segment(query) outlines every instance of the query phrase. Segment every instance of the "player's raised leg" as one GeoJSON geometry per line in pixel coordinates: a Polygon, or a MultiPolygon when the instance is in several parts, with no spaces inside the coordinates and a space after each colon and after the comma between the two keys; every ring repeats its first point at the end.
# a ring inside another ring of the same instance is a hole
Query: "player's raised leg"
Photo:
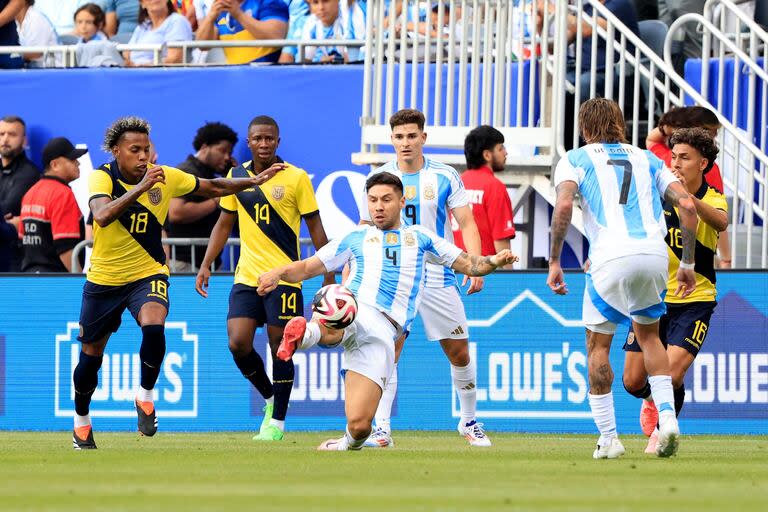
{"type": "Polygon", "coordinates": [[[73,373],[73,381],[75,393],[74,403],[75,407],[73,438],[73,446],[75,450],[88,449],[96,449],[89,412],[91,398],[98,385],[98,372],[102,364],[104,350],[111,333],[94,342],[83,341],[78,363],[73,373]]]}
{"type": "Polygon", "coordinates": [[[151,437],[156,433],[158,425],[154,403],[154,388],[159,376],[166,350],[166,343],[164,329],[165,320],[168,312],[165,306],[155,302],[149,302],[142,306],[138,316],[142,332],[142,341],[140,349],[141,368],[140,375],[140,384],[135,401],[138,421],[138,430],[142,435],[151,437]]]}

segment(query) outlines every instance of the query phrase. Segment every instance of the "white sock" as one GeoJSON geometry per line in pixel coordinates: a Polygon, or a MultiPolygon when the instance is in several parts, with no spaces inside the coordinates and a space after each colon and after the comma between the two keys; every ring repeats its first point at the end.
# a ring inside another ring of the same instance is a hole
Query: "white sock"
{"type": "Polygon", "coordinates": [[[614,404],[612,392],[602,395],[598,395],[588,394],[589,403],[595,423],[600,433],[600,437],[597,445],[606,446],[613,438],[617,437],[616,422],[615,417],[614,404]]]}
{"type": "Polygon", "coordinates": [[[345,433],[345,438],[348,450],[360,450],[363,446],[363,445],[367,438],[367,436],[359,440],[353,438],[350,433],[347,426],[345,433]]]}
{"type": "Polygon", "coordinates": [[[476,412],[476,366],[475,361],[471,361],[466,367],[458,367],[451,364],[451,373],[453,385],[457,392],[459,397],[462,424],[465,425],[475,420],[476,412]]]}
{"type": "Polygon", "coordinates": [[[315,322],[310,321],[307,324],[305,332],[303,338],[298,347],[300,349],[306,350],[311,348],[317,344],[320,340],[321,334],[319,325],[315,322]]]}
{"type": "Polygon", "coordinates": [[[266,404],[269,405],[273,406],[274,404],[274,396],[271,397],[265,400],[266,404]]]}
{"type": "Polygon", "coordinates": [[[141,386],[140,386],[137,393],[136,400],[143,402],[154,402],[153,392],[155,391],[145,389],[141,386]]]}
{"type": "Polygon", "coordinates": [[[659,412],[659,419],[660,421],[675,417],[674,398],[674,394],[672,385],[671,376],[667,375],[657,375],[649,377],[649,383],[651,387],[651,393],[654,401],[659,412]]]}
{"type": "Polygon", "coordinates": [[[84,416],[82,416],[75,414],[74,417],[74,426],[75,428],[87,426],[91,425],[91,421],[90,416],[89,414],[84,416]]]}
{"type": "Polygon", "coordinates": [[[277,427],[281,432],[284,432],[285,428],[285,420],[278,420],[274,418],[270,419],[269,425],[273,425],[277,427]]]}
{"type": "Polygon", "coordinates": [[[387,432],[391,432],[391,425],[390,421],[392,408],[396,395],[398,379],[397,378],[397,365],[395,363],[392,374],[384,389],[375,414],[375,419],[376,427],[384,430],[387,432]]]}

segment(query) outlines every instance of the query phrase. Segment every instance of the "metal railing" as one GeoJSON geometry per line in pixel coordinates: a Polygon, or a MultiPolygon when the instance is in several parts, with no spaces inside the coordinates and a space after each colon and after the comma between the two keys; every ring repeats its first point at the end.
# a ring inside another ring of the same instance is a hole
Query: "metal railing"
{"type": "MultiPolygon", "coordinates": [[[[532,149],[529,153],[515,158],[515,165],[550,166],[552,161],[554,110],[543,93],[553,79],[547,66],[541,66],[541,55],[548,53],[547,40],[541,37],[540,21],[549,27],[549,20],[539,20],[536,10],[525,10],[531,3],[506,0],[453,0],[438,3],[434,13],[430,2],[403,0],[401,10],[389,9],[386,0],[369,0],[368,8],[361,124],[361,151],[353,156],[353,163],[374,164],[390,160],[393,154],[379,151],[379,146],[390,146],[388,119],[395,111],[405,108],[418,108],[427,118],[427,148],[461,149],[467,132],[479,124],[491,124],[504,133],[507,146],[518,146],[532,149]]],[[[431,154],[448,163],[463,164],[462,154],[431,154]]]]}
{"type": "MultiPolygon", "coordinates": [[[[197,49],[204,50],[234,48],[244,48],[265,47],[270,48],[297,47],[298,57],[298,63],[303,63],[307,47],[342,46],[357,48],[365,46],[365,40],[341,40],[337,39],[319,40],[299,40],[277,39],[275,40],[224,41],[177,41],[158,44],[115,44],[118,52],[133,51],[147,51],[153,53],[153,65],[157,66],[162,64],[162,55],[168,48],[182,48],[182,62],[178,64],[172,64],[168,66],[195,66],[208,65],[203,62],[190,62],[191,50],[197,49]]],[[[17,55],[42,53],[44,57],[48,55],[61,55],[61,67],[77,67],[77,45],[55,45],[53,46],[0,46],[0,55],[17,55]]]]}
{"type": "MultiPolygon", "coordinates": [[[[768,232],[765,225],[768,200],[766,181],[766,168],[768,160],[761,140],[760,146],[754,143],[753,133],[740,130],[732,120],[712,104],[681,76],[676,73],[672,65],[672,49],[675,33],[684,23],[695,22],[701,25],[705,33],[705,41],[710,37],[718,39],[720,45],[738,58],[739,65],[734,66],[734,82],[737,87],[742,65],[751,73],[750,80],[765,78],[765,71],[747,56],[729,36],[725,35],[701,15],[689,14],[677,19],[670,28],[665,41],[664,59],[658,55],[639,37],[633,33],[598,0],[574,0],[575,13],[583,13],[584,6],[591,5],[592,15],[579,14],[579,19],[588,23],[592,28],[591,69],[581,72],[582,41],[582,23],[577,24],[575,43],[575,62],[564,93],[576,95],[573,103],[574,147],[578,145],[578,109],[582,99],[588,95],[581,92],[586,88],[589,98],[598,95],[616,99],[624,111],[631,131],[631,142],[636,145],[640,142],[640,125],[645,124],[649,130],[653,127],[656,115],[675,106],[683,106],[687,97],[694,102],[715,112],[723,127],[718,137],[721,154],[718,162],[723,170],[726,195],[733,196],[731,235],[732,259],[740,266],[751,268],[757,263],[763,268],[768,267],[768,232]],[[596,67],[598,37],[605,42],[605,65],[602,71],[596,67]],[[755,261],[753,247],[755,234],[759,240],[759,262],[755,261]],[[597,17],[605,19],[605,27],[598,26],[597,17]],[[755,218],[759,219],[762,225],[757,225],[755,218]],[[757,189],[757,200],[753,195],[757,189]]],[[[565,110],[557,119],[558,155],[564,155],[565,110]]],[[[566,19],[560,17],[555,44],[565,44],[566,19]]],[[[734,94],[734,106],[738,109],[739,94],[734,94]]],[[[755,97],[749,94],[746,99],[753,106],[755,97]]],[[[748,125],[753,126],[755,117],[750,117],[748,125]]],[[[721,79],[718,84],[721,90],[725,81],[721,79]]],[[[557,65],[566,66],[564,59],[557,65]]]]}
{"type": "MultiPolygon", "coordinates": [[[[177,260],[176,255],[176,247],[190,247],[190,256],[191,272],[196,272],[199,268],[198,262],[202,262],[204,254],[200,254],[198,259],[195,251],[197,246],[207,246],[209,242],[209,238],[163,238],[162,243],[168,250],[168,256],[167,263],[173,274],[174,263],[183,260],[177,260]]],[[[80,261],[86,248],[91,248],[93,245],[93,240],[83,240],[73,248],[71,258],[71,273],[81,273],[84,271],[80,266],[80,261]]],[[[225,243],[225,247],[230,249],[227,254],[228,266],[229,271],[234,271],[237,258],[233,249],[240,246],[241,242],[240,238],[228,238],[225,243]]],[[[307,255],[307,251],[313,249],[314,247],[310,238],[299,238],[300,251],[300,255],[307,255]]],[[[214,261],[212,267],[212,271],[217,271],[214,261]]]]}

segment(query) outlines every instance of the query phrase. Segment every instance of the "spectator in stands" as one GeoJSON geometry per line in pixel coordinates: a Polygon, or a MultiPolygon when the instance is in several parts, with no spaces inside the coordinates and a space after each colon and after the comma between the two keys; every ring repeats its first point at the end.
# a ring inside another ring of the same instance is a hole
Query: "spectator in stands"
{"type": "MultiPolygon", "coordinates": [[[[204,124],[197,132],[192,145],[196,152],[176,167],[200,178],[211,179],[224,175],[233,164],[232,152],[238,138],[234,130],[225,124],[216,122],[204,124]]],[[[207,198],[193,194],[170,200],[168,234],[171,238],[208,238],[219,217],[218,200],[207,198]]],[[[190,247],[179,246],[176,250],[176,260],[171,262],[171,270],[175,272],[193,272],[201,263],[205,254],[207,244],[195,246],[194,267],[190,247]]],[[[217,256],[216,267],[220,267],[220,261],[217,256]]]]}
{"type": "Polygon", "coordinates": [[[106,20],[105,13],[99,5],[94,3],[89,3],[83,5],[77,9],[74,16],[75,26],[75,35],[79,36],[78,43],[87,43],[91,41],[103,41],[109,39],[104,32],[106,20]]]}
{"type": "Polygon", "coordinates": [[[194,32],[197,28],[197,21],[196,17],[194,4],[194,0],[174,0],[174,6],[177,12],[185,17],[189,22],[194,32]]]}
{"type": "MultiPolygon", "coordinates": [[[[309,3],[307,0],[283,0],[288,7],[289,15],[289,21],[288,30],[286,38],[292,40],[297,40],[301,39],[302,31],[305,23],[310,16],[309,3]]],[[[279,62],[284,63],[294,63],[297,57],[297,48],[292,46],[283,48],[280,57],[279,62]]]]}
{"type": "Polygon", "coordinates": [[[130,35],[134,32],[139,23],[138,16],[140,8],[140,4],[139,0],[100,0],[101,5],[105,12],[105,33],[110,37],[120,34],[130,35]]]}
{"type": "MultiPolygon", "coordinates": [[[[139,13],[139,22],[128,44],[159,44],[176,41],[189,41],[194,39],[191,26],[185,17],[176,13],[171,0],[141,0],[141,9],[139,13]]],[[[126,53],[126,65],[135,66],[152,65],[154,61],[154,53],[150,51],[132,51],[126,53]]],[[[183,58],[183,50],[179,48],[167,48],[161,56],[161,64],[172,64],[181,63],[183,58]]]]}
{"type": "MultiPolygon", "coordinates": [[[[466,189],[481,239],[482,255],[493,255],[504,249],[510,249],[510,240],[515,237],[515,228],[513,222],[513,209],[506,187],[493,173],[504,171],[507,154],[504,144],[504,135],[492,126],[483,125],[472,130],[465,139],[464,146],[467,168],[461,175],[461,179],[466,189]]],[[[465,249],[462,236],[457,223],[454,228],[454,237],[456,245],[465,249]]]]}
{"type": "Polygon", "coordinates": [[[646,20],[657,20],[659,16],[658,0],[634,0],[635,7],[638,18],[639,21],[646,20]]]}
{"type": "MultiPolygon", "coordinates": [[[[685,14],[692,13],[703,14],[704,7],[706,0],[658,0],[658,4],[659,18],[669,26],[678,18],[685,14]]],[[[686,23],[684,27],[685,38],[683,44],[683,51],[685,56],[691,58],[701,58],[702,44],[702,35],[697,30],[698,28],[696,23],[686,23]]]]}
{"type": "Polygon", "coordinates": [[[78,158],[86,153],[87,149],[77,149],[67,138],[60,137],[49,140],[42,152],[44,175],[23,197],[21,211],[21,223],[19,229],[19,237],[22,241],[24,255],[22,265],[22,272],[67,272],[71,270],[71,258],[74,247],[84,239],[84,226],[82,214],[69,183],[78,178],[80,174],[78,158]]]}
{"type": "MultiPolygon", "coordinates": [[[[19,39],[15,20],[16,16],[25,6],[24,0],[0,0],[0,46],[19,46],[19,39]]],[[[13,69],[22,68],[24,61],[22,55],[20,54],[0,54],[0,69],[13,69]]]]}
{"type": "MultiPolygon", "coordinates": [[[[199,40],[219,40],[230,41],[282,39],[286,37],[289,17],[287,7],[284,0],[215,0],[205,18],[200,22],[196,37],[199,40]]],[[[228,64],[242,64],[252,62],[277,62],[281,53],[281,48],[254,47],[250,48],[226,48],[224,51],[228,64]]]]}
{"type": "MultiPolygon", "coordinates": [[[[669,146],[669,139],[676,130],[684,128],[703,128],[715,139],[721,126],[720,121],[714,113],[708,109],[700,106],[691,106],[673,109],[663,114],[659,121],[659,125],[649,133],[646,139],[646,148],[664,161],[667,166],[671,167],[672,150],[669,146]]],[[[718,243],[719,268],[731,268],[732,261],[730,244],[728,232],[724,230],[720,235],[718,243]]],[[[710,169],[704,176],[707,183],[720,193],[724,193],[724,186],[720,169],[717,164],[713,163],[710,169]]]]}
{"type": "MultiPolygon", "coordinates": [[[[311,14],[304,24],[299,40],[365,40],[365,14],[355,1],[350,4],[349,0],[307,0],[311,14]]],[[[341,45],[305,48],[304,62],[327,63],[338,63],[353,62],[361,60],[362,53],[360,47],[349,47],[341,45]]],[[[281,62],[292,62],[286,57],[281,56],[281,62]]],[[[294,52],[298,59],[298,51],[294,52]]],[[[284,47],[283,53],[287,52],[284,47]]]]}
{"type": "Polygon", "coordinates": [[[51,22],[57,34],[69,34],[74,32],[74,13],[79,6],[88,2],[88,0],[37,0],[33,2],[36,8],[51,22]]]}
{"type": "MultiPolygon", "coordinates": [[[[16,19],[17,29],[21,46],[54,46],[58,44],[58,37],[53,25],[45,15],[34,7],[36,0],[25,0],[23,9],[17,14],[16,19]]],[[[25,53],[24,58],[29,67],[55,67],[57,63],[62,61],[61,55],[57,55],[54,53],[42,54],[44,53],[25,53]]]]}
{"type": "MultiPolygon", "coordinates": [[[[26,156],[24,148],[27,143],[25,122],[21,118],[14,116],[7,116],[0,119],[0,208],[4,213],[6,221],[13,225],[15,229],[19,229],[21,204],[22,196],[40,179],[40,171],[26,156]]],[[[10,267],[10,271],[19,271],[21,260],[21,245],[16,242],[10,267]]]]}

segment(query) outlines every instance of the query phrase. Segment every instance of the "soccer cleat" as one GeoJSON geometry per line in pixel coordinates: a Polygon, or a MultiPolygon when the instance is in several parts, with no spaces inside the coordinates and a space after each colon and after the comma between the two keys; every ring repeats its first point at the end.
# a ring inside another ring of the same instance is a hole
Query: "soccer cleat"
{"type": "Polygon", "coordinates": [[[277,426],[273,425],[268,425],[263,427],[259,434],[255,435],[252,439],[255,441],[279,441],[284,438],[284,434],[277,426]]]}
{"type": "Polygon", "coordinates": [[[153,402],[146,402],[135,400],[135,405],[138,418],[138,431],[144,436],[151,437],[157,432],[158,424],[156,413],[153,402]]]}
{"type": "Polygon", "coordinates": [[[304,317],[299,316],[290,319],[284,327],[283,337],[277,352],[277,357],[285,362],[291,359],[303,337],[306,330],[307,322],[304,317]]]}
{"type": "Polygon", "coordinates": [[[608,445],[602,446],[598,444],[593,454],[593,459],[614,459],[624,455],[625,449],[623,445],[617,437],[613,437],[608,445]]]}
{"type": "Polygon", "coordinates": [[[655,454],[658,443],[658,430],[654,429],[654,430],[649,437],[648,443],[643,453],[650,454],[655,454]]]}
{"type": "Polygon", "coordinates": [[[344,435],[340,438],[336,439],[329,439],[323,442],[318,446],[317,451],[344,451],[348,450],[346,441],[344,435]]]}
{"type": "Polygon", "coordinates": [[[269,425],[272,418],[273,413],[274,409],[274,404],[265,404],[264,409],[263,407],[264,417],[260,426],[259,432],[262,432],[269,425]]]}
{"type": "Polygon", "coordinates": [[[94,439],[91,425],[81,427],[76,427],[73,431],[73,448],[76,450],[97,449],[94,439]]]}
{"type": "Polygon", "coordinates": [[[394,442],[389,432],[378,426],[375,431],[368,438],[363,445],[364,447],[375,448],[390,448],[394,447],[394,442]]]}
{"type": "Polygon", "coordinates": [[[458,432],[468,441],[471,446],[486,447],[490,447],[492,444],[490,440],[482,429],[483,423],[478,423],[475,419],[470,422],[465,424],[464,425],[461,421],[458,426],[458,432]]]}
{"type": "Polygon", "coordinates": [[[675,455],[678,449],[680,433],[679,426],[676,418],[672,417],[662,423],[659,428],[658,441],[655,452],[658,457],[669,457],[675,455]]]}
{"type": "Polygon", "coordinates": [[[658,411],[653,401],[643,400],[642,401],[639,420],[643,434],[647,437],[651,435],[657,427],[658,421],[658,411]]]}

